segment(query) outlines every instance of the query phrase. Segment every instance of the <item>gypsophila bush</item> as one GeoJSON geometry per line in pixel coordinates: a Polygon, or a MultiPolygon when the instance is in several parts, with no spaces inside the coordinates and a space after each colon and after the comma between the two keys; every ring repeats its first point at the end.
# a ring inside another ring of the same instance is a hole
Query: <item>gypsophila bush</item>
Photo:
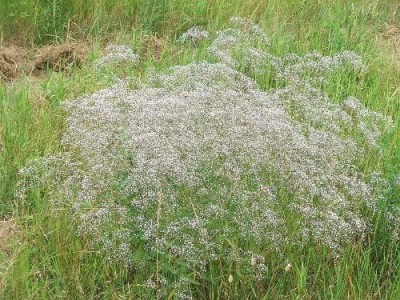
{"type": "Polygon", "coordinates": [[[180,36],[177,41],[181,43],[185,43],[190,42],[194,44],[194,45],[198,45],[201,41],[208,39],[210,35],[207,31],[198,26],[189,29],[180,36]]]}
{"type": "Polygon", "coordinates": [[[130,64],[134,65],[138,63],[140,57],[132,51],[131,48],[125,45],[108,45],[105,50],[106,50],[106,55],[99,59],[94,62],[95,68],[99,70],[106,68],[110,66],[116,66],[124,64],[130,64]]]}
{"type": "Polygon", "coordinates": [[[234,17],[230,19],[230,27],[217,32],[214,40],[208,48],[209,53],[223,63],[231,67],[237,67],[241,65],[254,70],[260,70],[257,68],[262,68],[270,57],[264,50],[270,46],[270,40],[258,25],[248,21],[239,17],[234,17]]]}
{"type": "MultiPolygon", "coordinates": [[[[100,247],[111,261],[121,262],[123,266],[134,264],[149,271],[149,279],[144,285],[159,292],[173,289],[184,298],[190,298],[190,283],[183,277],[172,282],[165,275],[175,272],[167,265],[176,264],[199,279],[204,277],[210,265],[223,261],[243,267],[252,281],[262,281],[269,270],[261,249],[269,249],[284,256],[286,247],[310,245],[327,248],[333,257],[339,256],[343,247],[357,239],[362,240],[369,231],[372,214],[382,205],[385,181],[379,174],[366,174],[358,167],[368,149],[372,146],[379,156],[379,138],[390,122],[382,115],[369,111],[354,97],[345,98],[342,104],[333,104],[319,83],[335,70],[350,69],[354,72],[363,72],[365,68],[357,54],[345,52],[330,57],[311,52],[302,57],[291,54],[276,58],[266,52],[269,40],[258,26],[240,18],[233,18],[232,27],[219,32],[209,48],[220,63],[204,62],[172,67],[162,72],[150,71],[146,84],[140,84],[136,90],[130,90],[122,80],[110,87],[63,104],[67,117],[67,126],[62,139],[66,152],[31,162],[20,172],[19,197],[24,200],[33,188],[44,188],[52,198],[54,209],[67,208],[78,222],[78,233],[91,238],[94,247],[100,247]],[[249,77],[238,71],[244,64],[256,71],[271,67],[277,79],[286,82],[283,87],[265,92],[249,77]],[[131,260],[138,244],[147,250],[137,261],[131,260]],[[157,272],[157,276],[150,278],[150,272],[157,272]]],[[[399,220],[392,212],[389,217],[399,220]]]]}

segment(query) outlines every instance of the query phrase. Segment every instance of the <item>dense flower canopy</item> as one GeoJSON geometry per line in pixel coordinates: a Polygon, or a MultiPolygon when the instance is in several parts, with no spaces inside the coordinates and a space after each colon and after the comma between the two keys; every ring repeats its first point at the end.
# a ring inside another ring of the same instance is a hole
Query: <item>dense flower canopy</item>
{"type": "MultiPolygon", "coordinates": [[[[341,247],[354,239],[361,239],[368,231],[369,222],[367,210],[376,210],[378,201],[383,201],[384,182],[378,174],[365,174],[357,167],[368,149],[379,151],[379,139],[383,130],[389,128],[390,122],[382,115],[369,111],[355,97],[349,97],[341,103],[333,103],[322,88],[328,75],[338,70],[362,72],[366,69],[358,55],[348,51],[329,56],[313,53],[276,57],[267,52],[269,40],[258,26],[242,19],[233,18],[232,27],[219,32],[208,50],[219,63],[202,62],[172,67],[162,72],[153,71],[139,89],[131,90],[122,80],[107,88],[63,104],[67,114],[67,127],[61,140],[68,151],[32,162],[21,171],[20,196],[34,186],[47,186],[56,207],[68,205],[79,224],[79,232],[92,238],[94,246],[102,248],[111,260],[131,264],[132,244],[141,241],[149,251],[184,261],[199,273],[204,272],[209,262],[226,258],[250,263],[254,280],[261,280],[266,269],[264,257],[254,249],[268,247],[280,252],[287,245],[301,245],[311,243],[327,247],[334,256],[340,255],[341,247]],[[262,91],[256,82],[242,72],[259,73],[267,70],[274,73],[281,86],[269,91],[262,91]],[[225,241],[236,238],[241,256],[234,255],[225,241]],[[298,217],[296,226],[286,220],[288,214],[298,217]]],[[[137,56],[127,48],[117,46],[107,49],[111,52],[96,65],[127,59],[136,62],[137,56]]]]}

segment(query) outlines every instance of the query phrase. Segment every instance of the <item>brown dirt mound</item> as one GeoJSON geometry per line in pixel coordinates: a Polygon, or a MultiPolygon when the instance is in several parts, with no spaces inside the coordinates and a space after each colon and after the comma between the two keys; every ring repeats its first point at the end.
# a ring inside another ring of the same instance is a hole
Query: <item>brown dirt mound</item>
{"type": "Polygon", "coordinates": [[[17,76],[26,70],[28,60],[27,59],[27,52],[24,48],[16,47],[12,46],[7,48],[3,47],[0,48],[0,79],[9,79],[13,78],[17,76]]]}
{"type": "Polygon", "coordinates": [[[65,71],[72,66],[80,66],[84,57],[87,52],[87,48],[84,43],[63,43],[65,44],[53,45],[47,45],[29,52],[26,49],[14,46],[0,48],[0,80],[10,81],[22,74],[29,74],[38,75],[50,69],[56,71],[65,71]]]}
{"type": "Polygon", "coordinates": [[[33,63],[33,70],[40,71],[50,69],[57,71],[64,71],[73,65],[80,66],[86,50],[79,45],[67,44],[63,44],[59,45],[48,45],[43,47],[38,50],[34,58],[33,63]]]}

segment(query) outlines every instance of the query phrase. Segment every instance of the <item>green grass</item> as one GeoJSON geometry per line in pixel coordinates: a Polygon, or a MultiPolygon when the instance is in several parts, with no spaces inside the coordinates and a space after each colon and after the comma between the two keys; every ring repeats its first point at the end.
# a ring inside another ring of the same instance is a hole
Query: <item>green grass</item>
{"type": "MultiPolygon", "coordinates": [[[[343,50],[353,50],[359,53],[368,66],[368,72],[360,79],[341,73],[329,80],[328,92],[334,101],[340,101],[346,95],[355,95],[370,109],[393,117],[395,130],[382,140],[384,151],[383,159],[367,158],[363,166],[367,170],[381,169],[390,182],[400,171],[400,69],[390,59],[390,51],[378,45],[377,40],[387,23],[400,25],[399,5],[397,1],[298,0],[245,1],[235,0],[196,1],[180,0],[102,0],[98,1],[56,0],[0,0],[0,42],[4,44],[17,43],[26,47],[71,39],[84,39],[89,41],[94,49],[81,69],[73,69],[67,74],[49,72],[45,78],[34,81],[24,78],[13,83],[0,85],[0,124],[3,149],[0,153],[0,217],[14,216],[23,235],[12,256],[0,255],[0,264],[13,263],[5,275],[4,285],[0,287],[0,297],[10,299],[151,299],[154,295],[146,293],[140,285],[146,278],[146,270],[121,270],[116,266],[105,263],[103,255],[88,250],[88,242],[74,234],[76,225],[66,217],[61,219],[51,213],[46,195],[39,192],[33,193],[25,204],[18,202],[14,196],[18,170],[30,159],[57,152],[60,148],[59,140],[64,126],[62,113],[59,107],[61,101],[100,89],[108,83],[90,67],[90,62],[99,55],[99,50],[105,41],[124,42],[140,53],[146,35],[156,35],[164,42],[160,61],[142,61],[137,69],[119,70],[122,76],[131,72],[143,78],[150,66],[161,70],[169,66],[205,59],[207,55],[204,47],[183,49],[174,43],[175,37],[193,25],[201,25],[212,31],[225,26],[229,17],[237,15],[248,17],[260,23],[272,40],[271,52],[278,54],[290,52],[303,53],[314,50],[328,55],[343,50]]],[[[387,220],[377,217],[374,223],[375,228],[365,244],[357,243],[348,247],[336,262],[327,255],[310,248],[303,251],[289,247],[285,250],[293,266],[290,272],[285,272],[285,259],[267,251],[268,280],[259,285],[253,285],[236,265],[211,265],[208,279],[196,283],[195,298],[210,299],[278,299],[286,297],[292,299],[400,299],[400,254],[398,245],[390,241],[385,230],[387,220]],[[232,273],[233,283],[227,282],[232,273]]],[[[392,189],[387,196],[394,203],[400,203],[400,189],[392,189]]],[[[267,78],[255,78],[262,88],[269,89],[272,83],[267,78]]],[[[137,259],[144,255],[144,250],[138,248],[137,259]]]]}

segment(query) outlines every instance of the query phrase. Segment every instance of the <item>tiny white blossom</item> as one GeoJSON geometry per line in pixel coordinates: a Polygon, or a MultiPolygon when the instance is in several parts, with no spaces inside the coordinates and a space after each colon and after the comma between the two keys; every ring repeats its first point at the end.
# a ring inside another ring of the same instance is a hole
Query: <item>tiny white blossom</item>
{"type": "Polygon", "coordinates": [[[232,283],[233,281],[233,276],[231,273],[228,278],[228,283],[232,283]]]}
{"type": "Polygon", "coordinates": [[[289,263],[288,263],[285,268],[285,272],[287,272],[287,273],[291,271],[292,267],[293,266],[289,263]]]}

